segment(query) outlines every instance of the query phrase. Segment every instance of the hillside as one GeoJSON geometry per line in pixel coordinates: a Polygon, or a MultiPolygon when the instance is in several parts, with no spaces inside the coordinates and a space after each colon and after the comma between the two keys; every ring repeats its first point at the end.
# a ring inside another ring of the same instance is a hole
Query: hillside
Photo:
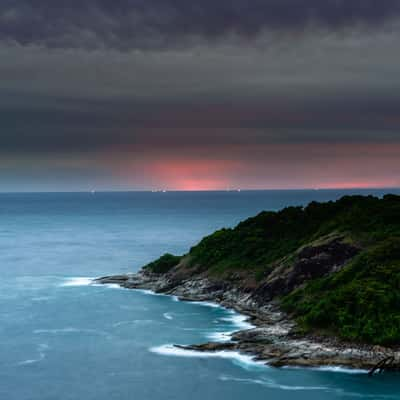
{"type": "Polygon", "coordinates": [[[167,254],[143,268],[145,273],[163,274],[171,287],[189,278],[205,277],[222,291],[232,287],[246,293],[261,306],[272,301],[278,301],[281,307],[298,321],[298,332],[337,336],[357,342],[388,345],[400,344],[400,196],[387,195],[380,199],[370,196],[347,196],[335,202],[319,203],[314,202],[305,207],[289,207],[277,212],[263,212],[242,222],[233,229],[222,229],[205,238],[184,256],[174,256],[167,254]]]}

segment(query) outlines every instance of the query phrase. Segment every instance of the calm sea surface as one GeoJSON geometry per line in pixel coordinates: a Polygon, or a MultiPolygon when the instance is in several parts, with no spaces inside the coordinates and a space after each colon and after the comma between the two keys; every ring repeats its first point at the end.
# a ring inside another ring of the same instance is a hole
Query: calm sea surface
{"type": "Polygon", "coordinates": [[[0,194],[0,399],[9,400],[120,399],[186,399],[280,399],[400,399],[400,377],[395,375],[384,375],[370,379],[363,373],[299,369],[275,369],[256,364],[249,358],[234,353],[202,354],[173,350],[170,345],[174,343],[186,344],[205,341],[246,326],[241,316],[218,307],[180,302],[170,297],[152,295],[146,292],[125,290],[110,286],[88,286],[89,277],[133,271],[165,252],[183,254],[204,235],[222,227],[233,226],[241,220],[264,209],[275,210],[288,205],[301,205],[313,200],[323,201],[354,193],[383,195],[384,191],[264,191],[258,192],[141,193],[0,194]]]}

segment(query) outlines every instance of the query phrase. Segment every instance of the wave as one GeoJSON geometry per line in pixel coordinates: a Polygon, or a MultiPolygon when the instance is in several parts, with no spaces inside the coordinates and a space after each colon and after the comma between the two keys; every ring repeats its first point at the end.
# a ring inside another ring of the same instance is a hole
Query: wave
{"type": "Polygon", "coordinates": [[[323,371],[332,372],[336,372],[352,374],[367,374],[369,370],[359,369],[355,369],[342,367],[336,366],[321,366],[319,367],[311,368],[312,370],[323,371]]]}
{"type": "Polygon", "coordinates": [[[222,381],[231,381],[250,384],[254,384],[261,385],[273,389],[278,389],[288,391],[322,391],[326,393],[334,393],[340,397],[353,397],[365,399],[367,398],[376,399],[391,399],[393,400],[398,399],[398,395],[394,394],[383,395],[381,394],[369,394],[357,392],[347,391],[339,387],[319,386],[291,385],[281,384],[274,380],[270,378],[266,378],[262,377],[251,379],[253,378],[239,378],[227,375],[222,375],[218,378],[222,381]]]}
{"type": "Polygon", "coordinates": [[[110,337],[110,335],[106,332],[94,329],[77,328],[71,327],[67,327],[65,328],[43,329],[37,329],[32,332],[35,334],[85,334],[101,336],[110,337]]]}
{"type": "Polygon", "coordinates": [[[62,287],[67,287],[84,286],[88,286],[92,284],[94,278],[90,277],[72,277],[70,278],[66,278],[64,282],[59,285],[62,287]]]}
{"type": "Polygon", "coordinates": [[[125,290],[127,289],[123,287],[118,284],[114,283],[108,283],[106,284],[93,284],[93,286],[100,286],[112,289],[120,289],[125,290]]]}
{"type": "Polygon", "coordinates": [[[160,295],[150,290],[146,289],[135,289],[135,291],[143,294],[150,295],[160,295]]]}
{"type": "Polygon", "coordinates": [[[163,297],[167,297],[171,299],[173,301],[178,302],[180,301],[177,296],[161,293],[154,292],[154,291],[146,289],[135,289],[136,292],[142,293],[146,295],[156,296],[163,297]]]}
{"type": "Polygon", "coordinates": [[[139,320],[124,321],[120,321],[113,324],[112,325],[113,327],[117,327],[126,325],[137,324],[147,324],[154,323],[154,320],[148,320],[150,319],[144,320],[143,320],[137,319],[139,320]]]}
{"type": "Polygon", "coordinates": [[[151,290],[145,289],[135,289],[135,291],[139,292],[146,295],[157,296],[162,297],[166,297],[170,299],[175,302],[180,302],[178,296],[161,293],[158,293],[151,290]]]}
{"type": "Polygon", "coordinates": [[[225,307],[217,303],[210,302],[206,301],[191,301],[190,304],[194,304],[203,306],[208,307],[215,308],[226,309],[225,307]]]}
{"type": "Polygon", "coordinates": [[[17,365],[22,366],[24,366],[34,364],[39,362],[45,359],[46,356],[45,351],[49,348],[47,344],[40,344],[38,347],[37,352],[38,350],[38,358],[32,359],[27,359],[17,363],[17,365]]]}
{"type": "Polygon", "coordinates": [[[248,378],[238,378],[230,376],[223,375],[218,378],[222,381],[232,381],[251,384],[256,384],[265,386],[269,388],[275,389],[297,391],[312,391],[316,390],[321,391],[330,391],[331,388],[324,386],[308,386],[288,385],[280,384],[275,381],[271,379],[261,378],[254,379],[248,378]]]}
{"type": "Polygon", "coordinates": [[[256,327],[254,325],[248,322],[248,317],[244,315],[239,314],[233,311],[232,313],[233,315],[229,317],[225,317],[220,319],[223,321],[231,322],[232,323],[241,330],[251,329],[256,327]]]}
{"type": "Polygon", "coordinates": [[[213,341],[218,342],[224,342],[229,341],[231,340],[232,332],[212,332],[207,335],[207,338],[213,341]]]}
{"type": "Polygon", "coordinates": [[[266,368],[265,364],[254,360],[254,357],[237,352],[231,351],[202,352],[193,350],[189,350],[181,348],[176,347],[172,344],[166,344],[159,346],[150,348],[149,351],[153,353],[165,356],[183,357],[200,358],[219,358],[231,360],[243,366],[256,366],[266,368]]]}
{"type": "Polygon", "coordinates": [[[118,284],[116,283],[110,283],[102,284],[93,282],[95,278],[91,277],[68,277],[70,278],[65,278],[63,282],[58,286],[63,287],[75,287],[92,286],[109,288],[114,289],[125,289],[118,284]]]}
{"type": "Polygon", "coordinates": [[[231,315],[228,317],[223,317],[213,322],[220,323],[221,321],[228,322],[232,324],[234,329],[229,331],[215,331],[207,334],[207,339],[218,342],[223,342],[230,341],[233,333],[239,330],[245,330],[254,328],[255,326],[248,322],[247,323],[248,318],[247,316],[239,314],[232,310],[226,310],[231,315]]]}
{"type": "Polygon", "coordinates": [[[314,371],[329,372],[341,373],[354,374],[367,374],[369,370],[363,369],[359,369],[349,368],[338,366],[328,366],[308,367],[288,366],[284,366],[283,369],[305,369],[314,371]]]}
{"type": "MultiPolygon", "coordinates": [[[[243,330],[250,329],[254,328],[255,326],[248,322],[248,316],[240,314],[233,310],[228,309],[225,307],[217,303],[208,301],[190,301],[189,304],[193,304],[205,307],[224,310],[230,316],[218,319],[217,322],[223,321],[228,322],[233,324],[233,329],[229,331],[216,331],[210,332],[205,336],[210,340],[220,342],[225,342],[230,340],[233,333],[239,330],[243,330]]],[[[166,294],[161,293],[157,293],[151,290],[145,289],[138,289],[136,290],[146,295],[161,296],[165,296],[170,298],[174,301],[180,301],[177,296],[173,296],[166,294]]],[[[174,318],[168,313],[164,313],[163,317],[170,320],[174,318]]]]}
{"type": "Polygon", "coordinates": [[[45,354],[43,353],[41,353],[37,359],[29,359],[18,362],[17,366],[18,365],[22,366],[24,365],[28,365],[40,362],[41,361],[45,358],[45,354]]]}

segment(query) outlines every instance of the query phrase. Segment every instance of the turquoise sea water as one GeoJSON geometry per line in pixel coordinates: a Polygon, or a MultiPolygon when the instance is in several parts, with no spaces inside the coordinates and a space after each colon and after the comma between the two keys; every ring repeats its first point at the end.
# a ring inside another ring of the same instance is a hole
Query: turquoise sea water
{"type": "MultiPolygon", "coordinates": [[[[265,209],[278,209],[287,205],[305,204],[311,200],[326,201],[355,191],[266,191],[260,192],[151,193],[0,194],[0,399],[12,400],[79,399],[193,399],[360,399],[400,399],[400,377],[388,374],[370,379],[363,373],[299,369],[273,369],[253,362],[250,358],[233,353],[199,354],[174,350],[171,343],[187,344],[205,341],[246,326],[241,317],[231,311],[212,306],[180,302],[171,297],[153,295],[147,292],[126,290],[111,286],[88,286],[89,277],[133,271],[166,251],[179,254],[184,253],[204,235],[224,226],[233,226],[242,219],[265,209]]],[[[367,191],[379,195],[387,191],[367,191]]]]}

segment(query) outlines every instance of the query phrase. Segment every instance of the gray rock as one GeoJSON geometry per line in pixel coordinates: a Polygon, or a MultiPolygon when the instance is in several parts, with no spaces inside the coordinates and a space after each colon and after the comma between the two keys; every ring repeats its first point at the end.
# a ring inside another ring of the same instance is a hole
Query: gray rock
{"type": "Polygon", "coordinates": [[[244,353],[253,355],[257,359],[277,367],[290,365],[306,367],[323,365],[370,369],[381,360],[390,355],[395,358],[395,362],[400,364],[400,351],[377,346],[370,346],[351,343],[344,343],[335,338],[304,336],[294,334],[296,325],[288,316],[279,309],[279,304],[274,301],[265,302],[265,298],[258,302],[256,297],[247,291],[218,282],[214,282],[207,278],[199,276],[189,279],[177,280],[167,274],[161,275],[141,271],[137,274],[122,275],[99,278],[94,281],[102,284],[117,283],[123,287],[135,289],[146,289],[161,293],[178,296],[181,300],[190,301],[213,301],[249,316],[255,328],[233,333],[229,342],[196,344],[188,346],[176,345],[177,347],[188,350],[205,351],[237,350],[244,353]]]}

